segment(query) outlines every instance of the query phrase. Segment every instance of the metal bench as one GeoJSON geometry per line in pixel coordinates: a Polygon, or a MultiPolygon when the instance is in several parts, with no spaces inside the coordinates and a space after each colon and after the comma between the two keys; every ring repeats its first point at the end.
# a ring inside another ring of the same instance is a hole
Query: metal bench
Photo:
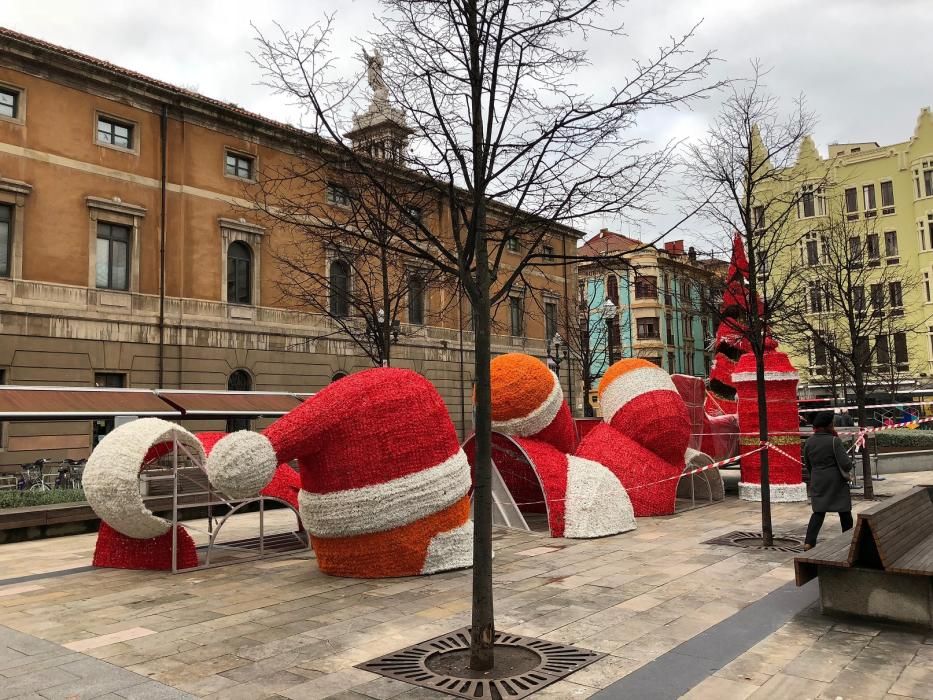
{"type": "Polygon", "coordinates": [[[798,587],[817,577],[820,585],[821,604],[825,612],[838,612],[886,619],[933,627],[933,486],[921,486],[871,507],[859,514],[853,530],[820,544],[805,554],[795,558],[795,577],[798,587]]]}

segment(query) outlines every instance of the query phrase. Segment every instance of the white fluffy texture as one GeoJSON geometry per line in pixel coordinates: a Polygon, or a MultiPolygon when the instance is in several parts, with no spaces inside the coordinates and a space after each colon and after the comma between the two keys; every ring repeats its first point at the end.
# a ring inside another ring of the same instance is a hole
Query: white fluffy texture
{"type": "MultiPolygon", "coordinates": [[[[704,470],[679,481],[676,494],[678,498],[698,498],[716,501],[724,500],[724,486],[721,473],[718,468],[704,470]]],[[[690,471],[713,464],[713,460],[706,453],[688,447],[685,454],[685,465],[684,474],[688,475],[690,471]]]]}
{"type": "Polygon", "coordinates": [[[156,516],[145,506],[139,487],[139,473],[146,454],[152,446],[175,439],[203,462],[204,451],[199,439],[182,427],[158,418],[143,418],[120,425],[105,436],[90,455],[82,478],[85,495],[94,512],[106,523],[127,537],[142,539],[157,537],[169,530],[171,524],[166,520],[156,516]]]}
{"type": "Polygon", "coordinates": [[[617,411],[624,407],[628,402],[646,393],[653,391],[669,391],[677,393],[676,387],[668,374],[658,367],[641,367],[629,371],[612,380],[601,394],[600,401],[605,422],[610,422],[617,411]]]}
{"type": "Polygon", "coordinates": [[[245,430],[230,434],[219,440],[212,449],[206,464],[206,471],[212,486],[230,498],[239,499],[254,497],[272,480],[279,462],[270,440],[260,433],[245,430]]]}
{"type": "Polygon", "coordinates": [[[595,538],[634,530],[636,526],[633,508],[626,491],[616,476],[600,463],[575,456],[568,456],[568,474],[565,507],[565,519],[564,538],[595,538]]]}
{"type": "MultiPolygon", "coordinates": [[[[798,484],[770,484],[770,502],[806,502],[807,498],[806,484],[802,483],[798,484]]],[[[749,501],[761,501],[761,495],[762,491],[761,484],[748,482],[739,482],[739,499],[749,501]]]]}
{"type": "Polygon", "coordinates": [[[471,484],[471,471],[466,455],[461,448],[456,453],[440,464],[412,474],[380,484],[324,494],[313,493],[302,489],[298,495],[300,515],[306,529],[312,536],[328,538],[347,537],[390,530],[420,520],[453,504],[467,493],[471,484]]]}
{"type": "Polygon", "coordinates": [[[454,569],[465,568],[472,566],[473,554],[473,522],[468,520],[464,525],[438,534],[433,537],[428,547],[424,564],[421,571],[422,575],[430,574],[454,569]]]}
{"type": "MultiPolygon", "coordinates": [[[[796,372],[772,372],[766,371],[764,374],[765,381],[795,381],[799,380],[799,374],[796,372]]],[[[732,373],[732,382],[747,382],[756,380],[756,372],[732,373]]]]}
{"type": "Polygon", "coordinates": [[[551,372],[554,381],[551,391],[541,406],[525,416],[502,421],[492,421],[492,430],[507,435],[513,435],[524,437],[535,435],[545,429],[554,419],[557,415],[563,402],[563,395],[559,381],[555,375],[551,372]]]}

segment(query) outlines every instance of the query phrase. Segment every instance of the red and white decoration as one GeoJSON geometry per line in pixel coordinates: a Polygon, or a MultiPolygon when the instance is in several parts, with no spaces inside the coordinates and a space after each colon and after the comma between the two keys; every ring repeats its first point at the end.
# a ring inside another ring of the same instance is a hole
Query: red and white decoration
{"type": "Polygon", "coordinates": [[[310,535],[320,569],[329,574],[364,578],[410,576],[470,566],[472,559],[472,525],[469,521],[470,470],[445,405],[433,385],[414,371],[379,367],[354,374],[332,384],[268,427],[262,434],[240,431],[218,441],[208,458],[207,469],[213,483],[223,490],[257,491],[269,484],[277,464],[297,460],[300,470],[299,508],[304,526],[310,535]]]}
{"type": "MultiPolygon", "coordinates": [[[[784,353],[772,349],[764,354],[768,428],[770,438],[779,449],[768,449],[770,499],[775,502],[802,502],[807,500],[806,486],[802,481],[800,440],[798,436],[799,418],[797,407],[797,386],[799,376],[784,353]]],[[[737,389],[739,426],[743,437],[749,442],[758,434],[759,426],[755,357],[751,352],[740,357],[731,381],[737,389]]],[[[755,451],[742,457],[739,496],[743,500],[760,501],[762,492],[761,477],[761,451],[755,451]]],[[[750,449],[746,444],[742,450],[750,449]]]]}
{"type": "MultiPolygon", "coordinates": [[[[142,418],[117,427],[101,440],[89,458],[83,476],[84,491],[89,504],[102,521],[94,556],[94,565],[106,567],[161,570],[171,568],[172,536],[170,522],[151,513],[144,503],[139,485],[140,472],[154,457],[165,453],[175,440],[195,458],[203,462],[206,454],[196,436],[179,426],[157,418],[142,418]]],[[[178,526],[178,568],[196,566],[198,561],[194,543],[183,527],[178,526]]]]}

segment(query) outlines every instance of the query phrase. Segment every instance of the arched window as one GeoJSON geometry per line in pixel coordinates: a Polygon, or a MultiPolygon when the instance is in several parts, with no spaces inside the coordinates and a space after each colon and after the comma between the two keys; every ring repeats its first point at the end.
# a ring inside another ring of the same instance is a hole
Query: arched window
{"type": "Polygon", "coordinates": [[[330,312],[332,316],[339,317],[349,316],[350,272],[349,264],[342,260],[333,260],[330,265],[329,275],[330,289],[330,312]]]}
{"type": "Polygon", "coordinates": [[[607,296],[614,304],[618,305],[619,301],[618,280],[615,275],[610,274],[607,278],[607,296]]]}
{"type": "Polygon", "coordinates": [[[248,245],[240,241],[233,241],[228,248],[227,257],[227,303],[242,304],[251,304],[252,277],[252,251],[248,245]]]}
{"type": "MultiPolygon", "coordinates": [[[[228,391],[252,391],[252,376],[245,369],[237,369],[230,374],[228,378],[227,387],[228,391]]],[[[230,416],[226,422],[226,432],[235,432],[239,430],[249,430],[251,426],[249,417],[235,416],[230,416]]]]}
{"type": "Polygon", "coordinates": [[[331,383],[336,382],[348,376],[347,372],[342,371],[338,371],[333,374],[331,379],[331,383]]]}

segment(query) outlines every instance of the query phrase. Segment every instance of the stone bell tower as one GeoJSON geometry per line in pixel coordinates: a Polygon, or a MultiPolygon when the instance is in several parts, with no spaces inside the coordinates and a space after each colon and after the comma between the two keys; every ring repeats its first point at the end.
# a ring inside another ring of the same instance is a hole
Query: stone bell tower
{"type": "Polygon", "coordinates": [[[390,105],[388,92],[383,75],[383,58],[377,49],[372,56],[363,50],[363,57],[367,64],[367,80],[374,94],[366,111],[353,117],[353,129],[346,134],[355,149],[365,152],[372,157],[400,164],[404,163],[408,140],[412,130],[407,126],[404,114],[401,110],[390,105]]]}

